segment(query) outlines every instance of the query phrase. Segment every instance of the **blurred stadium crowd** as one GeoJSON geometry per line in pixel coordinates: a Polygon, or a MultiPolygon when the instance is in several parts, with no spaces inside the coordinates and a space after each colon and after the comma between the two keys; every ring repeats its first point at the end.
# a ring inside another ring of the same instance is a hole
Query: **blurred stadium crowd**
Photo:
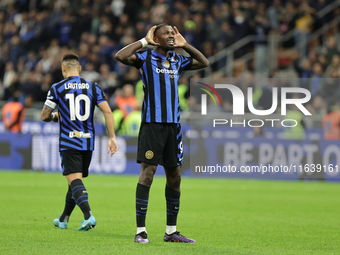
{"type": "MultiPolygon", "coordinates": [[[[138,71],[114,60],[114,54],[122,47],[143,37],[153,24],[166,23],[177,26],[188,42],[198,48],[208,57],[231,45],[249,34],[254,34],[256,38],[250,47],[243,47],[236,54],[236,58],[255,50],[255,64],[247,64],[243,73],[251,77],[256,72],[264,72],[275,78],[276,72],[270,71],[268,66],[262,65],[265,54],[261,54],[261,47],[267,47],[267,41],[263,37],[269,34],[285,34],[292,29],[295,29],[294,37],[283,44],[284,49],[294,47],[298,55],[289,59],[288,64],[282,59],[279,69],[289,68],[293,70],[295,77],[310,78],[309,83],[303,85],[311,90],[313,97],[321,96],[321,100],[340,95],[340,88],[337,84],[333,86],[323,82],[321,78],[327,77],[340,78],[340,57],[337,26],[328,36],[326,40],[319,39],[311,46],[303,43],[310,34],[340,14],[338,8],[319,19],[317,13],[333,1],[329,0],[213,0],[186,0],[182,1],[160,0],[71,0],[8,0],[0,2],[0,100],[8,101],[16,97],[27,107],[33,107],[35,102],[43,102],[51,85],[61,80],[60,59],[67,51],[78,53],[83,70],[81,74],[84,78],[98,82],[104,90],[113,110],[118,108],[122,111],[124,118],[132,111],[136,110],[141,106],[142,88],[138,71]]],[[[188,83],[187,78],[182,79],[181,97],[185,101],[189,95],[187,89],[188,83]]],[[[263,96],[267,94],[268,84],[261,87],[263,96]]],[[[186,111],[188,104],[184,101],[181,106],[186,111]]],[[[213,66],[213,72],[218,67],[213,66]]]]}

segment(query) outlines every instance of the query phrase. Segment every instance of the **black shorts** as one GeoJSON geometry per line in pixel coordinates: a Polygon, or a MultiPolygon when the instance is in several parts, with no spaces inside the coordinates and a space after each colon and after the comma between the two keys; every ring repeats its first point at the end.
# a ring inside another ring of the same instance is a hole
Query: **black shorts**
{"type": "Polygon", "coordinates": [[[181,165],[183,161],[183,145],[182,140],[181,125],[178,123],[142,123],[140,128],[138,140],[138,144],[137,161],[139,163],[143,162],[152,165],[157,165],[159,164],[165,167],[173,167],[181,165]]]}
{"type": "Polygon", "coordinates": [[[92,151],[69,150],[62,150],[64,151],[60,151],[61,163],[62,170],[64,176],[74,173],[82,173],[84,178],[88,176],[88,169],[91,161],[92,155],[92,151]]]}

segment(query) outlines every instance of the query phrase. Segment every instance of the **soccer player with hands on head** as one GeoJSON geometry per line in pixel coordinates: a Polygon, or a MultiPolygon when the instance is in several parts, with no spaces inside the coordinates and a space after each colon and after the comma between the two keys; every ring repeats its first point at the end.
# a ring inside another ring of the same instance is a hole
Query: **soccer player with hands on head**
{"type": "Polygon", "coordinates": [[[86,80],[79,76],[81,69],[78,56],[74,54],[66,54],[62,60],[62,74],[65,79],[53,85],[49,91],[41,115],[41,119],[47,122],[52,121],[60,123],[59,147],[61,161],[62,171],[68,182],[68,191],[67,191],[64,211],[61,216],[53,221],[54,226],[67,230],[69,218],[75,206],[78,205],[84,214],[84,218],[78,230],[88,230],[96,226],[96,219],[92,214],[88,200],[88,193],[82,181],[83,178],[88,176],[88,170],[94,148],[94,135],[93,114],[95,106],[99,107],[104,115],[108,132],[108,152],[112,156],[118,149],[115,135],[113,115],[102,90],[97,83],[86,80]],[[53,112],[57,107],[59,112],[53,112]]]}
{"type": "Polygon", "coordinates": [[[121,63],[135,67],[139,70],[144,86],[144,99],[142,109],[142,122],[139,133],[138,141],[137,162],[141,164],[141,170],[136,192],[136,210],[137,232],[135,236],[135,242],[142,243],[149,243],[145,223],[150,189],[158,164],[163,165],[166,176],[166,183],[165,192],[167,211],[167,220],[164,241],[175,242],[194,243],[195,241],[180,234],[176,228],[180,202],[181,167],[183,160],[183,147],[180,120],[180,112],[178,90],[178,81],[184,70],[194,70],[207,67],[210,63],[203,54],[188,43],[175,27],[165,24],[160,24],[151,28],[145,38],[131,44],[118,51],[115,57],[121,63]],[[174,52],[174,48],[182,48],[191,56],[189,57],[174,52]],[[148,45],[153,45],[155,49],[141,49],[148,45]]]}

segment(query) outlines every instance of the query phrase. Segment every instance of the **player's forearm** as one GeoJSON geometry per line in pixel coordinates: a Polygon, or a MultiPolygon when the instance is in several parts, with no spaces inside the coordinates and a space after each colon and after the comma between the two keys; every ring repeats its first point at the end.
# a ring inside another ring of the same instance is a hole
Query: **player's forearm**
{"type": "Polygon", "coordinates": [[[113,138],[117,137],[115,135],[115,125],[113,117],[111,112],[103,112],[105,120],[109,138],[113,138]]]}
{"type": "Polygon", "coordinates": [[[43,116],[42,114],[41,118],[43,121],[48,122],[52,121],[55,117],[55,115],[58,113],[52,113],[54,112],[50,113],[49,115],[43,116]]]}
{"type": "Polygon", "coordinates": [[[41,119],[46,122],[49,122],[53,120],[54,116],[55,113],[53,113],[53,109],[50,109],[48,106],[47,108],[45,104],[41,113],[41,119]]]}
{"type": "Polygon", "coordinates": [[[117,52],[115,56],[115,59],[120,62],[125,64],[129,64],[129,59],[134,53],[134,52],[143,47],[141,40],[136,42],[132,43],[128,45],[122,49],[117,52]]]}
{"type": "Polygon", "coordinates": [[[190,54],[190,56],[199,62],[199,66],[198,64],[197,69],[207,67],[209,64],[209,60],[198,50],[194,47],[187,43],[186,44],[183,48],[186,51],[190,54]]]}

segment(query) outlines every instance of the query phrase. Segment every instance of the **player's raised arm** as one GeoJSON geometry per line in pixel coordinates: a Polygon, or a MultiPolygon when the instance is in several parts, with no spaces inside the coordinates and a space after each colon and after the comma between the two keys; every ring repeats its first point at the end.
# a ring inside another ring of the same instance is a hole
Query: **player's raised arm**
{"type": "Polygon", "coordinates": [[[182,48],[189,53],[193,60],[192,65],[186,70],[194,70],[204,68],[208,66],[209,64],[209,60],[198,50],[195,47],[191,46],[179,32],[176,26],[174,28],[175,33],[174,38],[175,36],[175,47],[179,47],[182,48]]]}
{"type": "Polygon", "coordinates": [[[134,54],[134,52],[141,48],[142,48],[149,44],[152,45],[159,45],[161,44],[155,42],[154,39],[154,32],[157,26],[153,26],[148,32],[145,38],[142,39],[136,42],[130,44],[125,47],[117,52],[115,56],[115,59],[120,62],[127,65],[134,65],[137,58],[134,54]]]}
{"type": "Polygon", "coordinates": [[[105,101],[98,104],[98,105],[102,112],[103,112],[109,137],[108,144],[108,153],[112,152],[111,153],[111,157],[112,157],[114,153],[118,150],[118,146],[116,141],[115,130],[114,132],[115,126],[113,116],[110,108],[107,102],[105,101]]]}

